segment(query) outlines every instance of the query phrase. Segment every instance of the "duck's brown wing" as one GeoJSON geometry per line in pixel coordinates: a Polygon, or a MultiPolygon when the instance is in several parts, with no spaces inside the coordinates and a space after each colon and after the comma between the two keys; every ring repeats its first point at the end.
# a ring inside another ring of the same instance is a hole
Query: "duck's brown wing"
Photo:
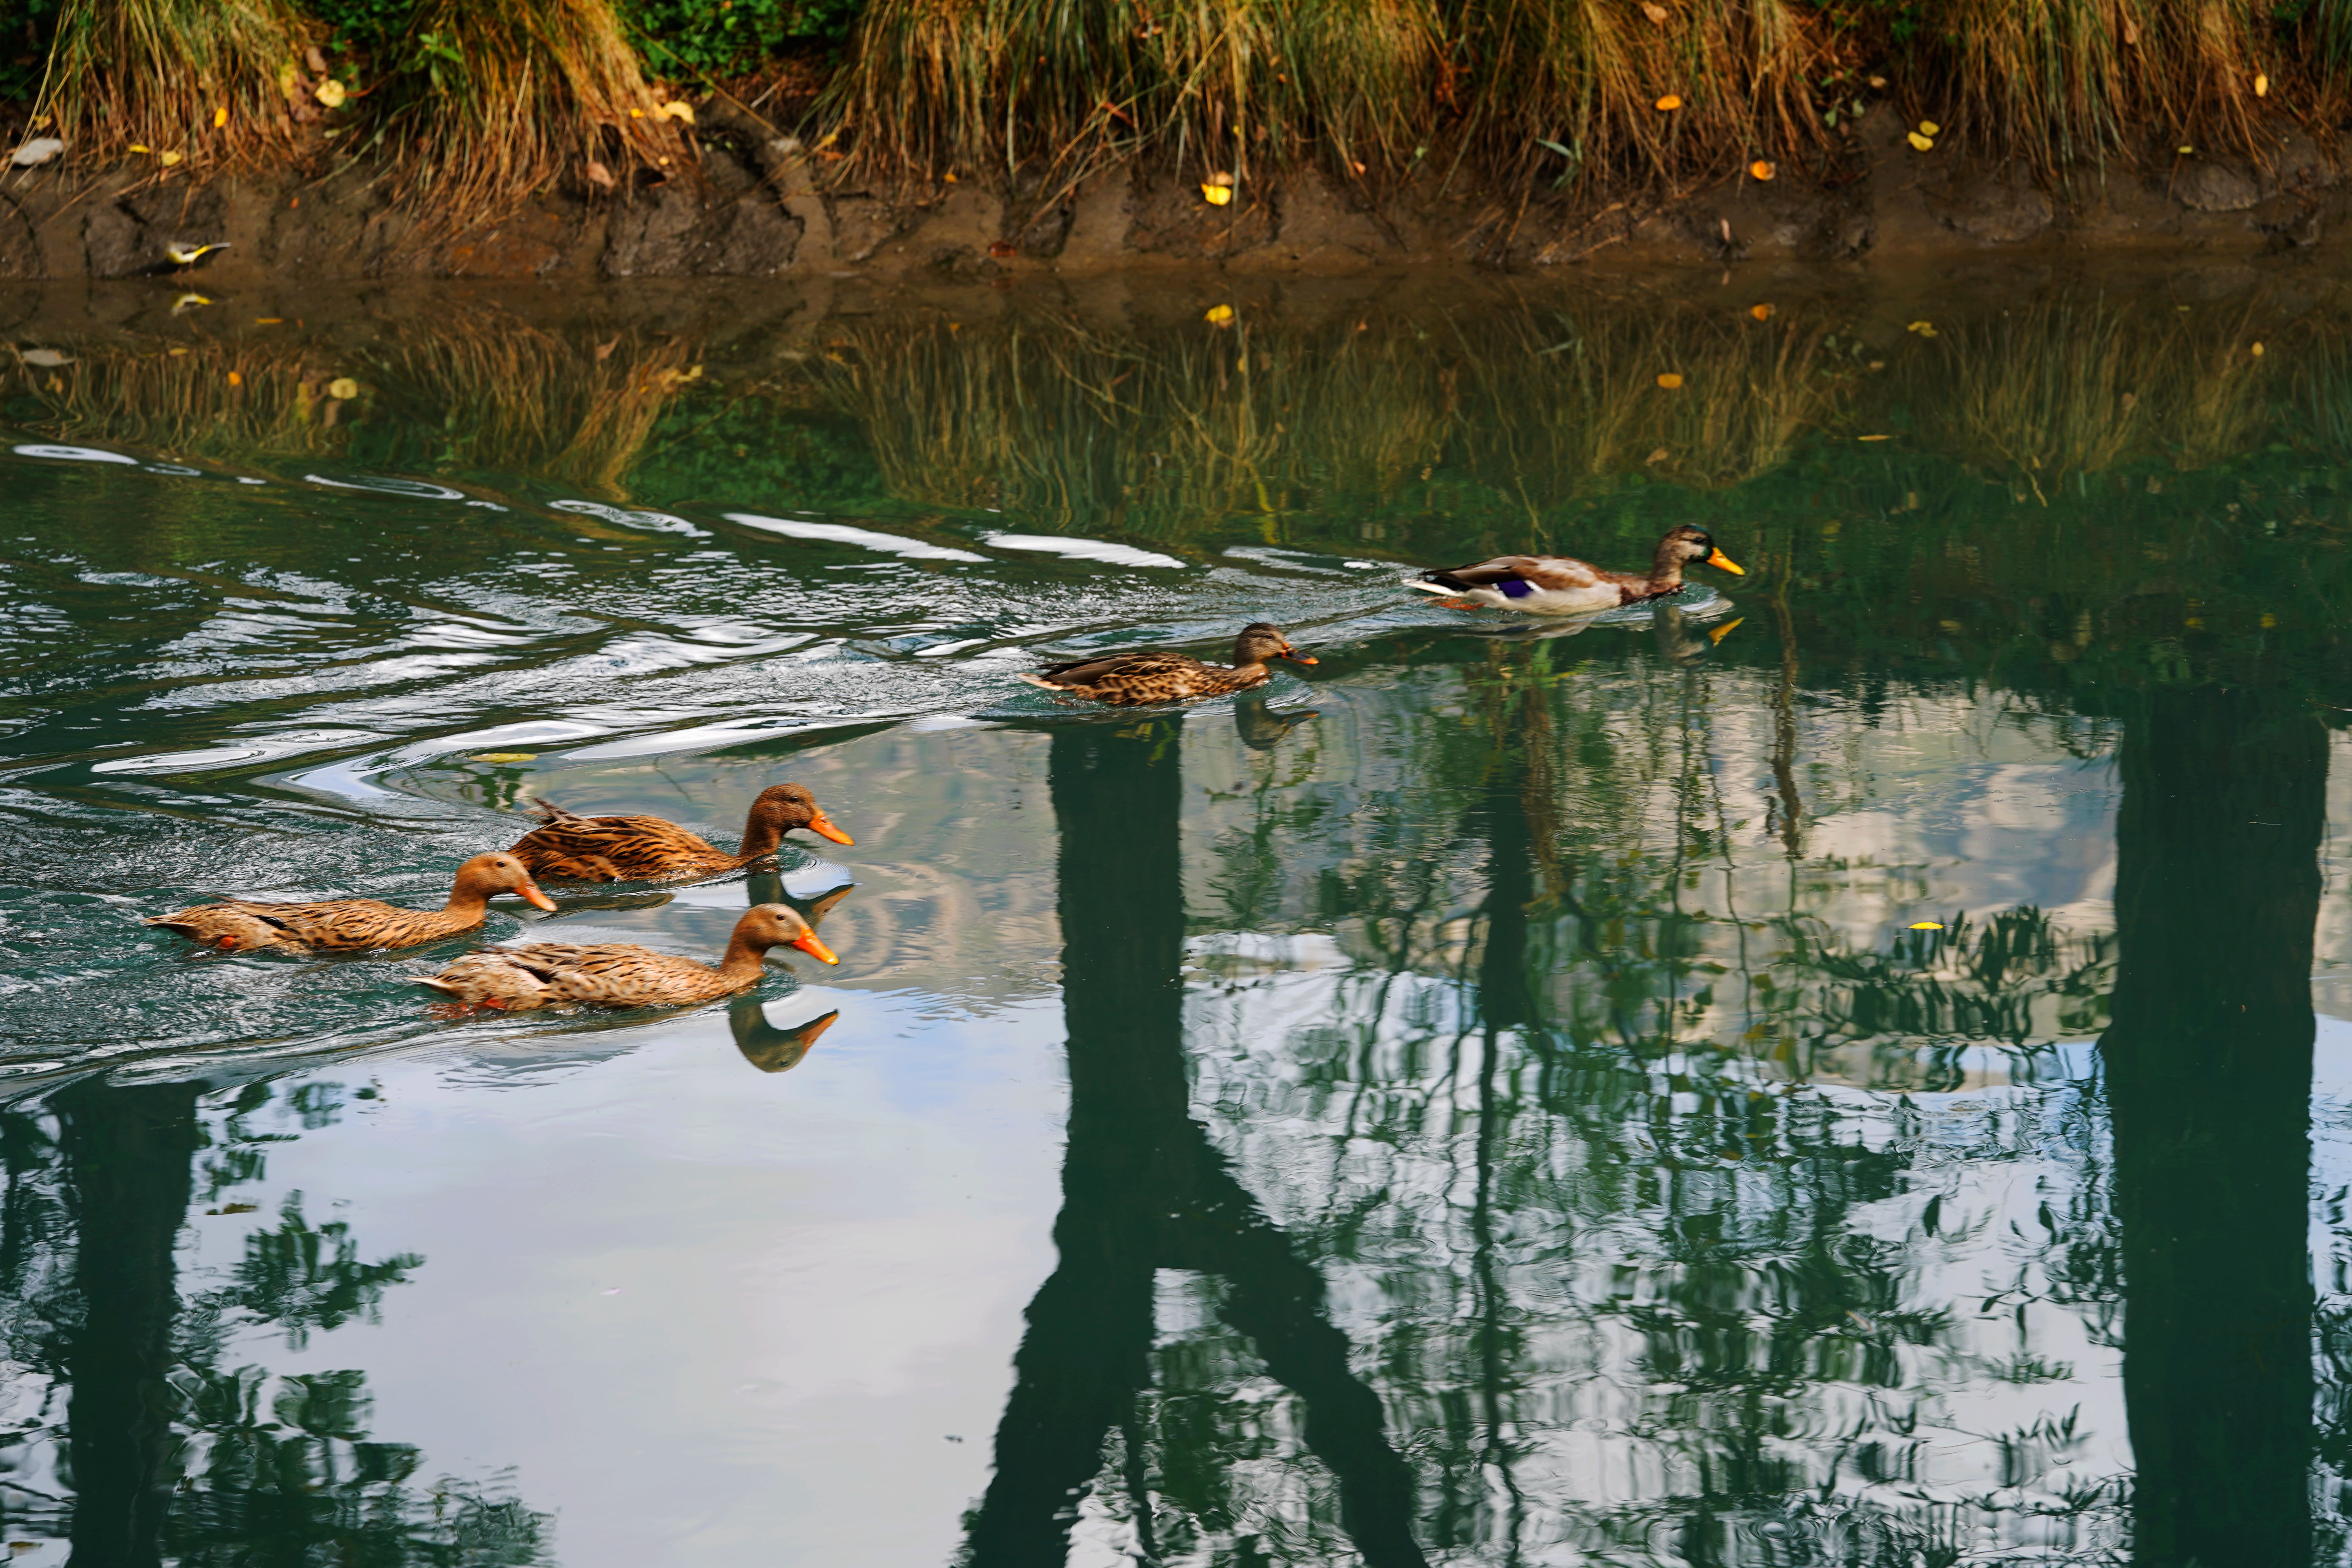
{"type": "Polygon", "coordinates": [[[504,951],[509,963],[543,979],[553,993],[566,1000],[604,1005],[626,1006],[684,1003],[709,999],[730,989],[714,970],[695,961],[661,953],[633,944],[544,944],[504,951]]]}
{"type": "Polygon", "coordinates": [[[198,942],[228,950],[246,951],[302,945],[289,927],[268,913],[278,906],[247,904],[232,901],[194,907],[148,919],[146,925],[175,931],[198,942]]]}
{"type": "Polygon", "coordinates": [[[1096,684],[1114,676],[1123,681],[1141,678],[1194,671],[1206,668],[1190,655],[1171,650],[1142,650],[1051,665],[1036,673],[1055,684],[1076,687],[1096,684]]]}
{"type": "Polygon", "coordinates": [[[1496,587],[1510,582],[1526,582],[1546,591],[1569,592],[1622,582],[1625,574],[1607,573],[1576,558],[1515,555],[1496,558],[1477,564],[1423,574],[1421,580],[1461,592],[1480,587],[1496,587]]]}
{"type": "Polygon", "coordinates": [[[534,875],[555,879],[599,881],[661,877],[730,868],[740,862],[679,825],[651,816],[584,816],[538,802],[549,822],[519,839],[509,849],[534,875]]]}
{"type": "Polygon", "coordinates": [[[289,931],[296,942],[317,950],[349,951],[414,946],[449,936],[480,923],[478,917],[469,922],[438,909],[416,910],[366,899],[298,904],[263,906],[268,918],[289,931]]]}

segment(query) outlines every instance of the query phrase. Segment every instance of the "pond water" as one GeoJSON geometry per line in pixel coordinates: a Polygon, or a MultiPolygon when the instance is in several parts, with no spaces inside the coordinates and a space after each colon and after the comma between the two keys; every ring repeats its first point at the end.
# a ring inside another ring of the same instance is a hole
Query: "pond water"
{"type": "Polygon", "coordinates": [[[2099,282],[2037,275],[1811,285],[1749,275],[1536,286],[1162,282],[1054,290],[187,295],[174,287],[33,293],[1,309],[0,414],[0,1532],[25,1563],[1097,1564],[2342,1563],[2352,1437],[2352,300],[2289,272],[2099,282]],[[728,844],[757,792],[807,783],[856,845],[796,839],[775,868],[688,886],[560,889],[553,916],[502,900],[480,936],[625,941],[711,956],[745,904],[784,895],[821,916],[838,969],[785,953],[751,995],[694,1011],[441,1017],[413,981],[479,939],[367,959],[198,953],[139,918],[222,893],[437,900],[457,861],[517,837],[525,797],[673,817],[728,844]],[[1748,570],[1582,629],[1446,608],[1402,591],[1401,568],[1553,549],[1630,567],[1687,521],[1748,570]],[[1320,658],[1253,697],[1173,712],[1090,712],[1013,679],[1046,658],[1133,644],[1215,647],[1262,616],[1320,658]]]}

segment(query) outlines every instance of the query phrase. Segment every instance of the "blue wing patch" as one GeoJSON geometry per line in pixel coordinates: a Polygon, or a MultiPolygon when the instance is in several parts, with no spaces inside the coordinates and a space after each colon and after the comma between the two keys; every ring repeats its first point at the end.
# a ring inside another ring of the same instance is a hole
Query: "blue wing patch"
{"type": "Polygon", "coordinates": [[[1505,578],[1497,581],[1494,585],[1507,596],[1515,599],[1528,597],[1536,591],[1532,584],[1518,578],[1505,578]]]}

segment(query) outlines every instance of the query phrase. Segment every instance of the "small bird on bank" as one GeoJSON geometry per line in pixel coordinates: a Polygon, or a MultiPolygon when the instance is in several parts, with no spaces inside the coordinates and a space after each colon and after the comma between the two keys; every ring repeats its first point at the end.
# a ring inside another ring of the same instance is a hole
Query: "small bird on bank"
{"type": "Polygon", "coordinates": [[[183,241],[173,241],[165,246],[164,252],[167,258],[175,268],[191,268],[212,253],[230,247],[230,242],[194,243],[183,241]]]}
{"type": "Polygon", "coordinates": [[[1055,664],[1035,673],[1023,673],[1019,679],[1045,689],[1067,692],[1112,705],[1149,705],[1236,692],[1265,684],[1272,677],[1267,661],[1278,658],[1310,666],[1318,661],[1296,650],[1277,627],[1260,621],[1244,627],[1236,638],[1232,668],[1216,667],[1175,650],[1139,650],[1055,664]]]}
{"type": "Polygon", "coordinates": [[[716,967],[632,944],[535,943],[515,948],[489,949],[458,958],[437,974],[415,982],[466,1005],[519,1011],[567,1003],[622,1007],[694,1005],[750,989],[763,976],[766,952],[776,946],[793,946],[831,965],[839,962],[800,913],[785,903],[769,903],[752,907],[737,922],[722,958],[716,967]]]}
{"type": "Polygon", "coordinates": [[[1738,576],[1745,571],[1724,554],[1706,531],[1685,524],[1671,531],[1660,541],[1648,575],[1602,570],[1580,560],[1566,557],[1507,556],[1445,571],[1425,571],[1404,584],[1464,608],[1485,606],[1541,616],[1588,616],[1677,593],[1684,586],[1684,566],[1698,562],[1738,576]]]}

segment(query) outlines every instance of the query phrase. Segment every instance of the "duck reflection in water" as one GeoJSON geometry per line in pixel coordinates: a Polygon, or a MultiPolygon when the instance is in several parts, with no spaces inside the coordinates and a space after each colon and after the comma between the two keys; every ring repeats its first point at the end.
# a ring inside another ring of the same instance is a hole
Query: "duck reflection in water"
{"type": "MultiPolygon", "coordinates": [[[[729,1024],[735,1044],[746,1061],[763,1073],[782,1073],[798,1066],[816,1042],[841,1016],[837,1007],[790,1028],[779,1028],[770,1022],[763,1004],[753,994],[738,996],[729,1007],[729,1024]]],[[[783,902],[796,906],[812,930],[853,890],[856,884],[844,883],[808,900],[793,900],[785,890],[781,873],[762,870],[748,879],[749,895],[754,904],[783,902]]]]}
{"type": "Polygon", "coordinates": [[[1302,722],[1318,716],[1318,709],[1275,710],[1264,698],[1243,696],[1234,704],[1234,717],[1236,732],[1244,745],[1253,751],[1269,752],[1302,722]]]}

